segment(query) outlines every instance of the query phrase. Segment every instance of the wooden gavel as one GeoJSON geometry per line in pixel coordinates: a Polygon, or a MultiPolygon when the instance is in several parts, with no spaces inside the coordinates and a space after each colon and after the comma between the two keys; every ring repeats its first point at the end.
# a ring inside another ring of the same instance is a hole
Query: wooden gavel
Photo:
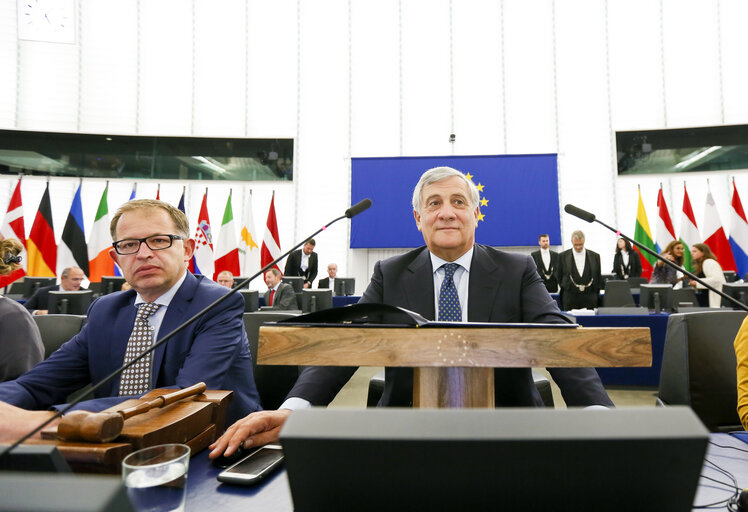
{"type": "Polygon", "coordinates": [[[145,413],[155,408],[161,408],[187,397],[202,394],[206,389],[206,384],[201,382],[191,386],[159,397],[153,400],[141,403],[135,406],[112,412],[103,411],[97,413],[81,410],[71,412],[65,415],[57,426],[57,437],[64,441],[80,441],[102,443],[111,441],[118,437],[122,431],[125,420],[134,416],[145,413]]]}

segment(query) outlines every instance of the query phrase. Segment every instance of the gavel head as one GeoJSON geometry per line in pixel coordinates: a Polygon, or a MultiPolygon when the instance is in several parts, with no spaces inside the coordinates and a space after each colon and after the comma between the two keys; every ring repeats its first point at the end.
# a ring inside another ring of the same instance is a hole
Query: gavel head
{"type": "Polygon", "coordinates": [[[57,436],[60,440],[67,441],[81,441],[99,443],[110,442],[119,436],[124,426],[124,419],[118,412],[103,412],[95,413],[80,410],[78,411],[73,411],[65,415],[57,426],[57,436]]]}

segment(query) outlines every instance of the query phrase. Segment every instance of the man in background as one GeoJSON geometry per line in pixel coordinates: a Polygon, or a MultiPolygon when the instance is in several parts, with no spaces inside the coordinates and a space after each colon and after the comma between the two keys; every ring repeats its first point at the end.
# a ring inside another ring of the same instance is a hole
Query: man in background
{"type": "Polygon", "coordinates": [[[562,252],[559,256],[559,262],[558,273],[561,290],[562,308],[566,311],[574,309],[594,309],[598,306],[601,278],[600,254],[584,248],[585,236],[581,229],[573,232],[571,236],[572,248],[562,252]]]}
{"type": "Polygon", "coordinates": [[[266,306],[281,310],[294,310],[298,309],[296,295],[292,286],[282,282],[282,275],[278,269],[272,268],[265,273],[265,280],[268,290],[264,296],[266,306]]]}
{"type": "Polygon", "coordinates": [[[328,277],[320,279],[318,283],[318,288],[328,288],[333,290],[333,296],[335,293],[335,288],[334,283],[337,272],[338,267],[336,263],[329,263],[327,267],[328,277]]]}
{"type": "Polygon", "coordinates": [[[62,271],[60,284],[43,287],[39,288],[24,305],[33,315],[41,315],[48,314],[49,291],[78,291],[82,289],[81,286],[82,282],[86,277],[82,269],[75,267],[67,267],[62,271]]]}
{"type": "Polygon", "coordinates": [[[304,277],[304,288],[311,288],[312,284],[318,273],[318,255],[314,251],[316,243],[313,239],[309,239],[304,244],[302,248],[292,252],[287,259],[283,275],[288,277],[295,276],[300,276],[304,277]]]}
{"type": "Polygon", "coordinates": [[[549,234],[541,234],[538,239],[539,250],[533,251],[531,255],[537,267],[538,273],[547,289],[550,293],[554,293],[558,292],[558,283],[556,273],[558,266],[558,261],[559,255],[557,252],[550,250],[549,234]]]}
{"type": "Polygon", "coordinates": [[[234,284],[234,277],[232,273],[228,270],[224,270],[219,273],[217,277],[217,282],[218,284],[227,288],[233,288],[234,284]]]}

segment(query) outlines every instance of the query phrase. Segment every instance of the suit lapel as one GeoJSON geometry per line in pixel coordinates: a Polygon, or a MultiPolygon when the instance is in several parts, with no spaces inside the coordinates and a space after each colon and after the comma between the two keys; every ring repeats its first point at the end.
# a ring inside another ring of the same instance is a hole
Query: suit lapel
{"type": "Polygon", "coordinates": [[[111,350],[110,352],[113,364],[118,367],[123,364],[127,346],[133,328],[137,310],[134,304],[136,294],[132,291],[130,299],[126,307],[120,308],[116,315],[114,332],[112,334],[111,350]]]}
{"type": "MultiPolygon", "coordinates": [[[[184,281],[171,301],[167,309],[159,330],[158,337],[159,340],[171,332],[186,319],[186,310],[189,303],[192,299],[197,288],[198,280],[188,271],[184,281]]],[[[154,352],[153,365],[153,383],[154,387],[158,381],[159,373],[168,342],[158,347],[154,352]]]]}
{"type": "Polygon", "coordinates": [[[402,303],[406,309],[418,312],[428,319],[435,319],[433,273],[429,251],[425,247],[422,252],[417,256],[402,275],[401,283],[399,285],[400,294],[403,299],[402,303]]]}
{"type": "Polygon", "coordinates": [[[491,319],[491,312],[502,283],[501,270],[498,266],[485,252],[481,246],[475,244],[469,277],[468,321],[485,321],[491,319]]]}

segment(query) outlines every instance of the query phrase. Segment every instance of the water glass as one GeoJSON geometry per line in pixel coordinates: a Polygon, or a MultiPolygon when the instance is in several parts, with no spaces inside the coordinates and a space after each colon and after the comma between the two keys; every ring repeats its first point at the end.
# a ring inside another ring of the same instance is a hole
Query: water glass
{"type": "Polygon", "coordinates": [[[129,455],[123,460],[122,467],[123,478],[129,499],[134,508],[138,512],[180,512],[184,510],[186,493],[186,483],[190,453],[190,448],[182,444],[165,444],[142,449],[129,455]]]}

